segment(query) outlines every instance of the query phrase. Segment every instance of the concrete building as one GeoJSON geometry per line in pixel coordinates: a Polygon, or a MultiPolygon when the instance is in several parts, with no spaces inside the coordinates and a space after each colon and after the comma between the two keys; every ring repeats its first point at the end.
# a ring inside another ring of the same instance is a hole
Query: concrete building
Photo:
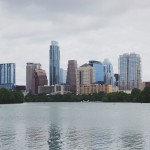
{"type": "Polygon", "coordinates": [[[140,55],[133,53],[129,53],[131,54],[126,54],[120,55],[119,60],[119,76],[120,74],[119,83],[119,90],[132,90],[134,88],[139,88],[141,81],[141,60],[140,55]]]}
{"type": "Polygon", "coordinates": [[[68,60],[67,76],[66,83],[68,85],[70,85],[70,91],[74,93],[76,93],[76,86],[77,82],[76,84],[77,80],[77,61],[75,60],[68,60]]]}
{"type": "Polygon", "coordinates": [[[16,82],[16,67],[15,63],[3,63],[5,64],[0,64],[0,88],[4,88],[12,90],[15,90],[16,82]]]}
{"type": "Polygon", "coordinates": [[[104,85],[98,84],[90,84],[86,85],[78,85],[77,88],[77,94],[81,95],[85,94],[86,95],[96,93],[102,92],[107,93],[111,93],[112,91],[112,85],[102,84],[104,85]]]}
{"type": "Polygon", "coordinates": [[[70,93],[70,86],[68,85],[60,85],[54,84],[56,85],[48,86],[38,86],[38,93],[40,94],[41,93],[45,93],[50,95],[63,94],[61,95],[68,93],[70,93]]]}
{"type": "Polygon", "coordinates": [[[150,87],[150,82],[141,82],[139,88],[140,90],[144,90],[145,87],[150,87]]]}
{"type": "Polygon", "coordinates": [[[48,82],[45,70],[41,69],[35,69],[35,94],[38,94],[38,86],[41,86],[48,85],[48,82]]]}
{"type": "Polygon", "coordinates": [[[47,85],[47,77],[45,71],[41,69],[41,64],[39,63],[27,63],[26,70],[26,89],[27,93],[30,92],[32,92],[32,94],[37,94],[39,84],[40,85],[47,85]]]}
{"type": "Polygon", "coordinates": [[[60,76],[59,77],[60,69],[60,52],[58,44],[58,42],[54,41],[52,41],[50,46],[49,55],[49,85],[53,85],[61,83],[60,82],[59,78],[60,76]]]}
{"type": "Polygon", "coordinates": [[[88,64],[85,64],[83,65],[77,69],[77,86],[80,85],[88,85],[96,82],[95,73],[95,69],[88,64]]]}

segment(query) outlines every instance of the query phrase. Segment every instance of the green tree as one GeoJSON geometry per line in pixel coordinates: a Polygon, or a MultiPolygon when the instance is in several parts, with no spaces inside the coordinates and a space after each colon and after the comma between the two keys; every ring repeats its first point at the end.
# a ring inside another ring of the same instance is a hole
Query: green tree
{"type": "Polygon", "coordinates": [[[143,91],[141,93],[140,97],[140,101],[144,103],[149,103],[150,101],[150,87],[145,87],[143,91]]]}
{"type": "Polygon", "coordinates": [[[132,89],[131,96],[132,102],[139,102],[140,100],[140,98],[141,90],[137,88],[133,88],[135,89],[132,89]]]}

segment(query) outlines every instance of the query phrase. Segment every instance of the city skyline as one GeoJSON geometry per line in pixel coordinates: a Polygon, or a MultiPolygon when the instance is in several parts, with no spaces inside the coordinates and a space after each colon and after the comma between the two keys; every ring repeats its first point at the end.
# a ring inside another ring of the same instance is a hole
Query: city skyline
{"type": "Polygon", "coordinates": [[[124,1],[114,0],[102,1],[96,0],[93,4],[90,0],[76,1],[62,0],[61,2],[57,0],[43,1],[42,2],[33,0],[32,2],[28,0],[24,1],[14,0],[13,2],[10,0],[0,1],[0,13],[4,15],[0,16],[1,21],[0,30],[0,41],[1,39],[0,52],[1,56],[0,63],[16,63],[16,84],[25,84],[26,80],[26,63],[29,62],[41,63],[48,76],[49,73],[49,46],[51,41],[55,40],[59,42],[60,50],[60,67],[66,70],[67,66],[68,60],[77,60],[79,66],[90,60],[95,60],[103,62],[104,58],[108,58],[112,64],[114,69],[114,73],[118,73],[118,63],[119,55],[126,53],[136,53],[140,55],[142,59],[142,81],[148,81],[150,80],[149,76],[150,74],[148,62],[150,53],[149,48],[150,47],[149,40],[149,28],[150,20],[148,16],[150,12],[150,2],[147,0],[139,1],[124,1]]]}

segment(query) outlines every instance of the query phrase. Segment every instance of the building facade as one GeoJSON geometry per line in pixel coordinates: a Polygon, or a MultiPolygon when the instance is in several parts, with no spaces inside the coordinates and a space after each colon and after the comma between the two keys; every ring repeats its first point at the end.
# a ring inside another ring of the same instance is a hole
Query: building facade
{"type": "Polygon", "coordinates": [[[38,93],[40,94],[41,93],[45,93],[51,95],[61,94],[61,95],[65,94],[70,93],[70,86],[68,85],[60,85],[54,84],[56,85],[48,86],[38,86],[38,93]]]}
{"type": "Polygon", "coordinates": [[[15,90],[16,82],[16,67],[15,63],[6,63],[4,64],[0,64],[0,88],[4,88],[12,90],[15,90]]]}
{"type": "Polygon", "coordinates": [[[112,85],[114,88],[115,84],[115,79],[113,70],[113,66],[112,65],[108,59],[104,59],[103,63],[104,67],[104,83],[107,84],[112,85]]]}
{"type": "Polygon", "coordinates": [[[94,67],[96,75],[96,83],[99,83],[104,84],[104,66],[101,62],[93,60],[91,60],[90,62],[89,60],[89,65],[93,67],[94,67]]]}
{"type": "Polygon", "coordinates": [[[102,92],[107,93],[111,93],[112,91],[112,85],[102,84],[104,85],[98,84],[90,84],[88,85],[78,85],[77,88],[77,94],[79,95],[83,95],[83,94],[87,95],[90,94],[102,92]]]}
{"type": "Polygon", "coordinates": [[[95,69],[88,64],[85,64],[83,65],[77,69],[77,85],[86,85],[91,84],[96,82],[95,73],[95,69]]]}
{"type": "Polygon", "coordinates": [[[27,63],[26,70],[26,91],[28,92],[32,92],[32,94],[37,94],[38,90],[38,86],[41,85],[47,85],[47,77],[45,72],[42,68],[41,70],[41,64],[39,63],[27,63]]]}
{"type": "Polygon", "coordinates": [[[41,69],[35,69],[35,94],[38,94],[38,86],[41,86],[48,85],[48,82],[45,70],[41,69]]]}
{"type": "Polygon", "coordinates": [[[140,84],[140,88],[138,89],[143,90],[144,90],[145,87],[150,87],[150,82],[141,82],[140,84]]]}
{"type": "Polygon", "coordinates": [[[120,74],[119,83],[119,90],[132,90],[134,88],[139,88],[141,81],[141,59],[139,55],[134,53],[129,53],[131,54],[126,54],[120,55],[119,60],[119,76],[120,74]]]}
{"type": "Polygon", "coordinates": [[[59,80],[60,78],[60,84],[66,84],[66,81],[67,71],[61,68],[60,69],[60,75],[59,80]]]}
{"type": "Polygon", "coordinates": [[[74,93],[76,93],[76,89],[77,79],[77,61],[75,60],[68,60],[67,76],[66,83],[68,85],[70,85],[70,91],[74,93]]]}
{"type": "Polygon", "coordinates": [[[52,41],[50,46],[49,55],[49,85],[53,85],[61,83],[60,82],[59,78],[60,76],[59,77],[60,69],[60,52],[58,44],[58,42],[54,41],[52,41]]]}

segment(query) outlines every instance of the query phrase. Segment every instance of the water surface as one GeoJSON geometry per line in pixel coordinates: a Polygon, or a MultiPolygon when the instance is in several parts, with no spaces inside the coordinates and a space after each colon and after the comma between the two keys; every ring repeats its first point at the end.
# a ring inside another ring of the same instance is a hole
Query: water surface
{"type": "Polygon", "coordinates": [[[26,103],[22,104],[18,104],[0,105],[0,150],[30,150],[34,149],[39,150],[150,150],[150,104],[126,103],[26,103]]]}

